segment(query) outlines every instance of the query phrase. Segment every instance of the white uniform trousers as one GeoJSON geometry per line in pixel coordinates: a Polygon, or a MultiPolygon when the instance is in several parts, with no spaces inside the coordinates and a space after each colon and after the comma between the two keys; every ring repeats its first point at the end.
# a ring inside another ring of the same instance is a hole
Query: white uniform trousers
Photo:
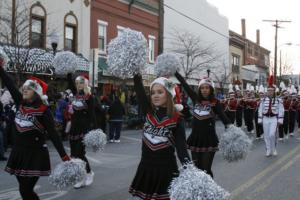
{"type": "Polygon", "coordinates": [[[266,151],[270,153],[274,151],[276,146],[276,135],[277,125],[278,121],[276,116],[272,117],[268,117],[264,116],[263,118],[263,122],[264,138],[266,145],[266,151]]]}

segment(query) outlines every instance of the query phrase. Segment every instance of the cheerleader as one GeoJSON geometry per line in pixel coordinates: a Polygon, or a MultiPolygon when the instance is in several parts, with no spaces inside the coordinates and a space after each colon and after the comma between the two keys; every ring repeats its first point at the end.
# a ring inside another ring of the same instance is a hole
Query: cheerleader
{"type": "Polygon", "coordinates": [[[50,163],[49,154],[46,142],[46,134],[50,138],[63,161],[70,160],[69,156],[66,153],[58,135],[55,129],[54,121],[50,110],[47,105],[45,96],[47,88],[46,83],[37,78],[33,77],[27,80],[22,87],[22,94],[15,86],[13,81],[3,69],[4,61],[0,58],[0,77],[12,96],[17,108],[16,114],[14,122],[15,140],[5,171],[13,175],[15,175],[19,184],[19,189],[22,199],[27,200],[37,200],[39,199],[38,195],[34,192],[34,188],[40,176],[48,176],[50,173],[50,163]]]}
{"type": "Polygon", "coordinates": [[[266,146],[266,156],[269,157],[272,153],[272,155],[277,156],[276,145],[276,132],[277,126],[283,123],[283,118],[284,110],[283,105],[281,99],[277,98],[275,95],[275,88],[273,85],[273,80],[272,75],[269,79],[269,84],[268,88],[267,97],[266,97],[261,101],[259,109],[258,123],[262,123],[263,124],[264,134],[264,138],[266,146]]]}
{"type": "Polygon", "coordinates": [[[71,116],[71,126],[70,130],[69,137],[71,152],[71,157],[78,158],[86,162],[86,170],[87,174],[86,178],[79,182],[74,185],[74,188],[77,189],[82,187],[92,185],[94,177],[94,173],[91,169],[90,165],[87,159],[85,153],[86,155],[85,147],[83,143],[83,139],[85,134],[96,127],[96,122],[95,111],[94,98],[91,93],[90,88],[88,85],[88,78],[82,75],[78,76],[75,80],[76,88],[73,82],[71,74],[68,74],[69,89],[71,89],[72,93],[75,94],[74,99],[71,103],[73,112],[71,116]]]}
{"type": "Polygon", "coordinates": [[[168,189],[172,180],[178,173],[178,169],[174,150],[176,149],[178,158],[182,164],[190,160],[187,152],[184,125],[183,121],[177,111],[182,109],[182,105],[174,105],[173,99],[176,95],[175,86],[169,79],[161,77],[156,79],[151,83],[150,87],[151,101],[148,100],[142,81],[141,75],[134,75],[134,86],[142,112],[146,115],[146,121],[143,128],[142,151],[141,161],[140,162],[135,176],[129,190],[132,195],[147,200],[170,200],[168,189]]]}
{"type": "Polygon", "coordinates": [[[230,98],[226,99],[225,104],[225,108],[224,108],[226,116],[230,119],[231,123],[234,124],[236,116],[237,104],[237,99],[235,97],[235,91],[234,93],[231,83],[229,86],[229,94],[228,92],[229,97],[230,98]]]}
{"type": "Polygon", "coordinates": [[[288,139],[289,123],[289,110],[291,102],[290,97],[289,99],[289,94],[285,87],[280,88],[282,89],[281,94],[282,92],[281,99],[283,103],[284,111],[284,115],[283,124],[279,125],[279,141],[283,141],[285,134],[286,139],[288,139]]]}
{"type": "Polygon", "coordinates": [[[198,89],[198,93],[194,92],[190,87],[182,76],[176,71],[175,75],[193,102],[194,106],[192,113],[194,118],[193,119],[192,132],[187,141],[188,147],[192,153],[192,158],[195,164],[198,168],[203,170],[207,172],[213,178],[213,173],[211,169],[215,153],[218,149],[218,139],[215,128],[215,115],[219,116],[225,126],[230,124],[230,120],[226,116],[219,101],[214,96],[214,89],[212,81],[208,78],[204,78],[200,81],[198,89]]]}

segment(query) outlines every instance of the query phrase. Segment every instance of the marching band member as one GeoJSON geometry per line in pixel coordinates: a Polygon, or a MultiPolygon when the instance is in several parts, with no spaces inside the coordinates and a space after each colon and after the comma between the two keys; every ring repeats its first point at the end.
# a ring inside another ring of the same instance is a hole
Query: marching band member
{"type": "Polygon", "coordinates": [[[280,83],[281,91],[281,99],[283,104],[284,110],[284,115],[283,124],[279,125],[279,141],[282,141],[284,138],[284,134],[286,139],[288,138],[289,124],[289,112],[291,101],[289,97],[289,93],[283,82],[280,83]]]}
{"type": "Polygon", "coordinates": [[[290,136],[294,136],[294,131],[296,119],[296,115],[298,106],[297,96],[297,92],[293,84],[291,87],[291,102],[289,112],[289,134],[290,136]]]}
{"type": "Polygon", "coordinates": [[[259,96],[256,100],[257,105],[256,103],[255,115],[255,119],[256,135],[256,139],[260,139],[262,138],[263,130],[262,124],[259,124],[258,121],[258,110],[260,103],[265,97],[264,87],[261,84],[258,91],[259,92],[259,96]]]}
{"type": "Polygon", "coordinates": [[[229,96],[225,101],[225,106],[224,110],[226,115],[230,120],[232,124],[234,124],[236,116],[237,104],[237,99],[235,97],[235,92],[233,91],[233,87],[231,83],[229,86],[228,96],[229,96]]]}
{"type": "Polygon", "coordinates": [[[236,95],[237,102],[236,119],[236,126],[238,127],[242,127],[243,115],[243,107],[244,109],[243,101],[243,97],[240,89],[238,85],[235,85],[236,95]]]}
{"type": "Polygon", "coordinates": [[[244,99],[244,116],[245,124],[249,133],[254,133],[254,126],[253,121],[254,117],[254,113],[256,105],[257,104],[255,98],[254,87],[249,85],[248,84],[247,93],[246,91],[246,96],[244,99]]]}
{"type": "Polygon", "coordinates": [[[273,77],[272,75],[269,79],[269,84],[268,88],[267,97],[266,97],[261,101],[258,113],[259,113],[258,118],[258,123],[262,123],[263,124],[264,134],[264,138],[266,146],[266,155],[268,158],[271,154],[275,156],[277,155],[276,146],[276,132],[277,126],[283,123],[283,119],[284,111],[283,105],[281,99],[275,96],[275,88],[273,84],[273,77]]]}

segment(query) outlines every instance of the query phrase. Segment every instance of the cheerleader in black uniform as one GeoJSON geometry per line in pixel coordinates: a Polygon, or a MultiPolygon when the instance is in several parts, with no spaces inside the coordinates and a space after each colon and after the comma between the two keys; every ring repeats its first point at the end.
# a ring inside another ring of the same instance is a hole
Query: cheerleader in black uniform
{"type": "Polygon", "coordinates": [[[73,82],[71,74],[68,74],[69,87],[72,91],[73,94],[76,94],[72,103],[73,114],[71,116],[71,126],[69,138],[70,142],[71,153],[71,157],[78,158],[86,162],[86,167],[87,175],[85,179],[81,181],[73,186],[77,189],[82,187],[91,185],[93,181],[94,176],[94,172],[91,171],[90,165],[85,155],[86,154],[85,147],[83,143],[83,139],[86,133],[95,128],[96,126],[95,107],[94,102],[95,102],[94,98],[91,93],[90,88],[88,85],[88,78],[82,75],[78,76],[75,80],[76,88],[73,82]]]}
{"type": "Polygon", "coordinates": [[[56,131],[54,127],[54,121],[49,108],[46,104],[45,94],[47,89],[46,83],[38,79],[33,77],[25,82],[22,88],[22,95],[15,86],[12,80],[3,69],[4,61],[0,59],[0,76],[3,82],[8,89],[12,96],[16,105],[17,111],[16,111],[14,131],[15,131],[15,142],[5,169],[9,173],[16,176],[19,184],[19,189],[22,199],[27,200],[37,200],[39,199],[38,195],[34,192],[34,188],[40,176],[48,176],[50,173],[50,163],[49,154],[46,143],[46,133],[53,143],[63,161],[70,160],[69,156],[67,155],[56,131]]]}
{"type": "Polygon", "coordinates": [[[193,102],[194,106],[192,113],[194,117],[193,120],[192,131],[191,135],[187,138],[187,144],[192,153],[192,158],[196,166],[200,169],[206,171],[213,178],[213,173],[211,169],[215,153],[218,149],[218,138],[215,129],[215,115],[218,115],[224,124],[225,125],[230,124],[230,120],[226,116],[219,101],[214,96],[214,89],[211,81],[209,78],[205,78],[200,81],[198,94],[191,89],[183,77],[176,71],[175,75],[193,102]]]}
{"type": "Polygon", "coordinates": [[[138,98],[139,104],[144,114],[146,114],[146,120],[143,131],[142,148],[142,156],[135,176],[129,190],[131,194],[145,200],[169,200],[168,188],[172,179],[178,174],[178,169],[175,155],[174,153],[176,149],[180,162],[183,163],[190,160],[187,151],[186,145],[184,124],[179,114],[175,109],[179,105],[174,105],[173,100],[175,96],[175,86],[171,81],[166,78],[158,78],[152,82],[150,87],[151,93],[151,101],[149,101],[146,95],[142,81],[141,75],[135,75],[134,80],[134,87],[138,98]]]}

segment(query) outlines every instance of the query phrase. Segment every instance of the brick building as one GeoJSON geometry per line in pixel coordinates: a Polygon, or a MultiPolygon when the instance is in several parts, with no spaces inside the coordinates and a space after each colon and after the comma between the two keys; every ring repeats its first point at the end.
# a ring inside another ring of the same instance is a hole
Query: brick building
{"type": "Polygon", "coordinates": [[[256,84],[261,84],[265,85],[269,74],[270,60],[270,51],[266,49],[260,45],[260,31],[256,29],[256,42],[250,41],[252,40],[247,39],[246,32],[246,24],[245,19],[241,19],[242,31],[242,35],[232,31],[229,32],[230,40],[230,51],[231,57],[232,75],[233,81],[238,80],[242,82],[244,87],[246,86],[246,83],[256,84]]]}
{"type": "MultiPolygon", "coordinates": [[[[160,19],[160,8],[161,2],[158,0],[116,0],[112,1],[102,0],[95,0],[91,2],[91,48],[99,48],[99,54],[98,65],[100,73],[99,80],[99,86],[103,88],[103,93],[109,93],[113,86],[120,85],[125,82],[121,82],[121,81],[109,76],[106,72],[107,67],[106,62],[107,50],[107,44],[114,38],[121,33],[124,28],[128,28],[142,32],[148,41],[149,51],[149,64],[148,69],[144,77],[149,77],[153,69],[151,66],[154,62],[157,55],[158,55],[160,42],[160,27],[162,22],[160,19]]],[[[127,80],[126,84],[132,85],[131,80],[127,80]]]]}

